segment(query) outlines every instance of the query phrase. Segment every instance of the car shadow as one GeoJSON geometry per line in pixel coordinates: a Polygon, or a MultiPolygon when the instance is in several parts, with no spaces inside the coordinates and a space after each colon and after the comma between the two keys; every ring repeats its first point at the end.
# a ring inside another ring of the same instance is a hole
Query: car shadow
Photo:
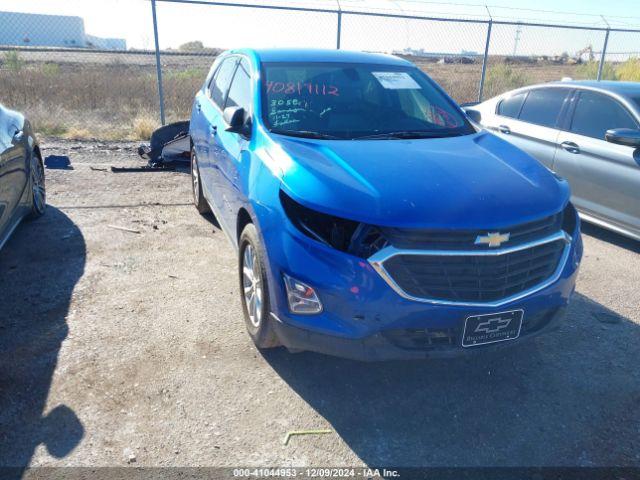
{"type": "Polygon", "coordinates": [[[65,457],[77,446],[84,435],[84,428],[74,412],[66,405],[50,405],[47,401],[61,345],[68,333],[67,318],[74,287],[84,272],[86,256],[85,240],[78,227],[61,210],[48,206],[45,216],[35,221],[23,223],[0,252],[0,290],[2,297],[0,314],[0,467],[16,467],[3,473],[19,479],[23,469],[28,466],[37,447],[43,443],[51,455],[57,458],[65,457]]]}
{"type": "Polygon", "coordinates": [[[588,223],[583,221],[581,224],[581,230],[583,234],[588,235],[617,246],[636,253],[640,253],[640,241],[635,240],[612,231],[605,229],[594,224],[588,223]]]}
{"type": "Polygon", "coordinates": [[[191,175],[191,167],[189,162],[175,162],[174,164],[175,170],[176,172],[191,175]]]}
{"type": "MultiPolygon", "coordinates": [[[[201,215],[202,217],[209,222],[212,226],[218,230],[222,231],[221,225],[213,212],[211,211],[201,215]]],[[[187,174],[191,177],[191,168],[190,163],[180,162],[175,162],[174,165],[176,172],[180,173],[187,174]]]]}
{"type": "Polygon", "coordinates": [[[210,211],[206,213],[201,215],[204,219],[208,222],[216,229],[222,232],[222,228],[218,220],[213,212],[210,211]]]}
{"type": "MultiPolygon", "coordinates": [[[[638,402],[640,398],[640,376],[637,371],[637,360],[640,356],[640,332],[638,325],[577,293],[560,329],[513,348],[484,352],[461,358],[407,362],[363,363],[309,353],[293,355],[280,348],[266,352],[265,357],[275,371],[314,409],[331,424],[336,433],[361,460],[369,466],[386,467],[577,466],[640,465],[637,446],[638,402]]],[[[313,428],[317,425],[300,425],[299,428],[313,428]]]]}

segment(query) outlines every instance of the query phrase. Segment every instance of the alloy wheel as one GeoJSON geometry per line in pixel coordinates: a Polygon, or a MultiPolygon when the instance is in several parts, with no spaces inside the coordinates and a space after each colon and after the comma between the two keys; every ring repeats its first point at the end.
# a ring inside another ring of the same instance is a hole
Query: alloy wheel
{"type": "Polygon", "coordinates": [[[40,213],[44,211],[46,203],[45,177],[42,165],[38,158],[34,155],[31,160],[31,178],[32,192],[33,206],[36,211],[40,213]]]}
{"type": "Polygon", "coordinates": [[[257,259],[254,248],[251,244],[247,244],[243,254],[242,271],[244,300],[249,317],[251,322],[254,327],[259,327],[262,319],[262,311],[263,291],[261,283],[260,273],[257,267],[257,259]]]}
{"type": "Polygon", "coordinates": [[[197,206],[199,200],[199,181],[200,183],[199,174],[197,159],[195,153],[192,153],[191,167],[192,173],[192,182],[194,199],[197,206]]]}

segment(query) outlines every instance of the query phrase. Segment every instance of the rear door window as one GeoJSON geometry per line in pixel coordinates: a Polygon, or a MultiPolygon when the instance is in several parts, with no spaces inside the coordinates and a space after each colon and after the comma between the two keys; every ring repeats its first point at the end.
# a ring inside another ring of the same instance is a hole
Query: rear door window
{"type": "Polygon", "coordinates": [[[524,92],[505,99],[500,102],[498,106],[497,113],[502,116],[514,118],[518,118],[522,106],[527,94],[528,93],[524,92]]]}
{"type": "Polygon", "coordinates": [[[232,57],[224,60],[220,66],[215,76],[210,88],[210,95],[213,102],[221,108],[223,108],[227,93],[237,62],[237,57],[232,57]]]}
{"type": "Polygon", "coordinates": [[[543,88],[531,90],[529,93],[520,112],[519,120],[526,122],[551,128],[557,128],[557,123],[564,101],[569,93],[569,89],[559,88],[543,88]]]}
{"type": "Polygon", "coordinates": [[[576,105],[571,125],[570,131],[574,133],[602,140],[605,140],[605,134],[607,130],[617,128],[623,128],[638,129],[638,124],[627,110],[616,100],[603,94],[587,91],[582,91],[576,105]]]}

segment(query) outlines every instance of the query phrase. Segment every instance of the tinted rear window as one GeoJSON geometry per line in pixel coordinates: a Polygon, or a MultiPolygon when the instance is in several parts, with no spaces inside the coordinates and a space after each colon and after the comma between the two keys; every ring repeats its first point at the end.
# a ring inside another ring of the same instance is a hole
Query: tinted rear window
{"type": "Polygon", "coordinates": [[[574,114],[571,127],[571,131],[578,134],[599,139],[604,140],[606,131],[610,129],[621,128],[625,128],[638,129],[637,124],[629,112],[620,104],[616,100],[605,95],[593,92],[583,91],[580,95],[574,114]]]}
{"type": "Polygon", "coordinates": [[[552,128],[555,128],[564,101],[569,90],[557,88],[544,88],[530,91],[522,108],[519,119],[522,121],[552,128]]]}
{"type": "Polygon", "coordinates": [[[518,118],[519,113],[527,93],[521,93],[508,98],[501,101],[498,107],[498,114],[504,116],[514,118],[518,118]]]}

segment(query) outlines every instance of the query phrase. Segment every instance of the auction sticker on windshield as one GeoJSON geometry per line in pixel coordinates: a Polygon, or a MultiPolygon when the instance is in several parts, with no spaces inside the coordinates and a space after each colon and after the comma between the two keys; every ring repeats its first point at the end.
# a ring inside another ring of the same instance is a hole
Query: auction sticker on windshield
{"type": "Polygon", "coordinates": [[[421,89],[420,85],[406,72],[391,72],[371,72],[385,89],[421,89]]]}

